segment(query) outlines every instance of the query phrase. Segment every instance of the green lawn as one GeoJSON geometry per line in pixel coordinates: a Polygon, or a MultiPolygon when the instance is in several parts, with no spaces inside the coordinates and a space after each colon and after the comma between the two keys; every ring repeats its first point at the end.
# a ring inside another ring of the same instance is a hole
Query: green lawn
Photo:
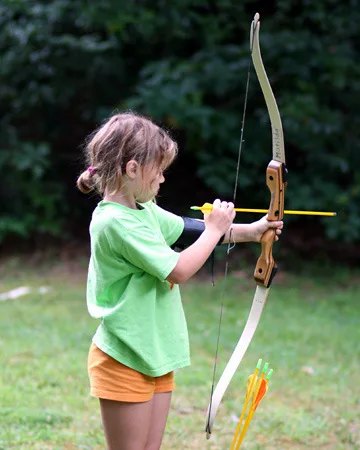
{"type": "MultiPolygon", "coordinates": [[[[242,448],[250,450],[261,449],[360,449],[360,273],[332,267],[321,273],[314,270],[300,276],[282,272],[275,281],[257,331],[244,360],[232,381],[218,412],[211,440],[206,442],[204,431],[206,410],[209,399],[221,299],[221,280],[213,288],[208,280],[195,280],[181,288],[188,321],[192,352],[192,366],[177,372],[177,385],[162,449],[229,449],[244,398],[246,381],[260,357],[269,362],[274,371],[268,393],[255,415],[242,448]]],[[[89,397],[86,366],[87,350],[97,323],[87,315],[84,296],[86,260],[65,264],[55,263],[24,265],[14,258],[1,263],[0,293],[23,285],[33,288],[33,292],[14,300],[0,301],[0,425],[0,449],[105,449],[97,400],[89,397]],[[48,286],[52,289],[44,295],[38,292],[39,286],[48,286]]],[[[240,335],[248,314],[254,291],[254,284],[249,274],[235,272],[229,275],[226,292],[219,353],[218,378],[240,335]]]]}

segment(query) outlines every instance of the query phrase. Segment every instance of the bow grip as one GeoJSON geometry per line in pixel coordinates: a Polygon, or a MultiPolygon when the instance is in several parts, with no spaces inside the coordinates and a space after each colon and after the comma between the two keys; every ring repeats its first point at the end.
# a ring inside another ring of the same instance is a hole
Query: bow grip
{"type": "Polygon", "coordinates": [[[275,275],[277,270],[277,266],[273,257],[272,253],[272,249],[275,236],[275,229],[268,229],[263,235],[261,239],[261,249],[262,249],[260,257],[258,259],[254,273],[254,277],[257,284],[265,287],[269,287],[275,275]]]}

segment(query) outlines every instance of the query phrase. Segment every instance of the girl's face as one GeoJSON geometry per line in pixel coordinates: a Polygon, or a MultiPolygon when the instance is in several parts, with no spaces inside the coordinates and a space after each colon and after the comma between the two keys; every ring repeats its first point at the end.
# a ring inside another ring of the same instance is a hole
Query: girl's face
{"type": "Polygon", "coordinates": [[[136,194],[136,200],[141,203],[144,203],[153,199],[158,193],[160,188],[160,184],[164,182],[165,180],[163,173],[163,169],[157,165],[153,164],[148,164],[141,169],[141,174],[138,180],[138,188],[136,194]]]}

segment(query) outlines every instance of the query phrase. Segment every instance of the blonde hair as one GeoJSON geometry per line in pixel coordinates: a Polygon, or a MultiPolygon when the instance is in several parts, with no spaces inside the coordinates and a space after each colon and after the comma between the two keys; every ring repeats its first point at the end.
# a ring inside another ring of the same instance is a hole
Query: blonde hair
{"type": "Polygon", "coordinates": [[[115,193],[121,188],[127,162],[134,160],[141,166],[152,163],[163,170],[169,166],[177,155],[177,145],[165,131],[148,119],[132,112],[117,114],[108,119],[102,126],[89,136],[85,149],[86,161],[88,168],[78,177],[77,186],[81,192],[88,193],[95,190],[102,196],[107,188],[111,193],[115,193]]]}

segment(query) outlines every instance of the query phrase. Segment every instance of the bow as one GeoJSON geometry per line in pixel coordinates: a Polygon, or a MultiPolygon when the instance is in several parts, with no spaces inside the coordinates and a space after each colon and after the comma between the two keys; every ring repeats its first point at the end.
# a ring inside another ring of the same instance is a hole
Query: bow
{"type": "MultiPolygon", "coordinates": [[[[257,327],[270,290],[271,283],[277,271],[277,267],[272,254],[273,243],[275,238],[275,229],[268,229],[261,238],[261,254],[257,262],[254,273],[254,277],[257,285],[250,312],[245,327],[233,353],[212,393],[207,414],[206,433],[209,440],[212,428],[219,405],[228,386],[240,363],[253,337],[257,327]]],[[[282,220],[284,213],[284,196],[286,185],[287,170],[285,164],[285,154],[282,124],[276,101],[264,68],[261,56],[259,42],[260,17],[257,12],[251,25],[250,38],[250,47],[253,64],[264,96],[270,118],[272,131],[272,159],[268,165],[266,172],[266,182],[271,194],[268,216],[268,221],[282,220]]]]}

